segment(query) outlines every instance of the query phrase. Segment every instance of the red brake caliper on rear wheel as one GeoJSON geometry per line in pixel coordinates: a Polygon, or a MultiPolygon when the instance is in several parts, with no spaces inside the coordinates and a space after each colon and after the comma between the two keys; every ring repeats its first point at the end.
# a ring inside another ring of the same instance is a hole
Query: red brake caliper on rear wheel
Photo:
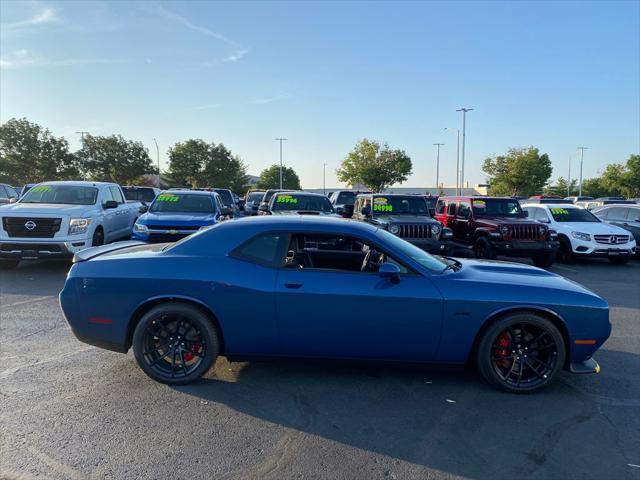
{"type": "MultiPolygon", "coordinates": [[[[193,352],[200,353],[202,346],[198,343],[194,343],[191,349],[193,352]]],[[[184,360],[186,361],[190,361],[194,358],[194,354],[190,352],[186,352],[184,355],[184,360]]]]}
{"type": "MultiPolygon", "coordinates": [[[[506,347],[508,347],[510,343],[510,338],[508,332],[503,332],[499,337],[496,343],[496,347],[505,347],[503,348],[496,349],[496,356],[501,357],[508,356],[509,353],[506,347]]],[[[496,361],[496,365],[500,366],[505,367],[509,365],[508,359],[501,359],[496,361]]]]}

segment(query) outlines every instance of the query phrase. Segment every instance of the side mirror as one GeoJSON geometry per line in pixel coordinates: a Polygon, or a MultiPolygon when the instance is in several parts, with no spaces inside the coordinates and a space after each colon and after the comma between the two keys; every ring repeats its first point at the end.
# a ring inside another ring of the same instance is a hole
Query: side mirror
{"type": "Polygon", "coordinates": [[[363,216],[369,217],[371,214],[371,208],[370,206],[366,206],[362,208],[361,212],[363,216]]]}
{"type": "Polygon", "coordinates": [[[232,209],[228,207],[222,207],[220,212],[222,216],[227,216],[232,215],[232,209]]]}
{"type": "Polygon", "coordinates": [[[143,214],[147,212],[149,209],[148,205],[147,205],[143,203],[140,207],[139,209],[139,213],[143,214]]]}
{"type": "Polygon", "coordinates": [[[395,264],[386,262],[379,267],[378,275],[382,278],[390,280],[393,283],[398,283],[400,279],[399,274],[400,276],[400,271],[399,267],[395,264]]]}
{"type": "Polygon", "coordinates": [[[523,211],[524,215],[525,218],[529,217],[529,212],[527,211],[523,211]]]}
{"type": "Polygon", "coordinates": [[[103,208],[106,209],[113,209],[118,207],[118,205],[117,201],[113,200],[109,200],[103,203],[103,208]]]}
{"type": "Polygon", "coordinates": [[[9,199],[9,202],[10,204],[15,203],[17,202],[17,198],[15,197],[13,197],[9,199]]]}
{"type": "Polygon", "coordinates": [[[259,206],[259,211],[267,212],[268,210],[268,204],[264,203],[261,203],[259,206]]]}

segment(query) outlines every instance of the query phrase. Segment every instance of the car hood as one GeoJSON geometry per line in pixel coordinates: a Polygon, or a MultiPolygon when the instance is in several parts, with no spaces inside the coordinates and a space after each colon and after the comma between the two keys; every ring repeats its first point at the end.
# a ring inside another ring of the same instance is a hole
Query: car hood
{"type": "Polygon", "coordinates": [[[555,222],[552,228],[557,228],[558,231],[574,231],[596,235],[594,234],[609,234],[628,235],[628,231],[614,225],[603,222],[555,222]]]}
{"type": "Polygon", "coordinates": [[[215,220],[214,214],[210,213],[189,213],[167,212],[148,212],[139,218],[138,222],[145,225],[149,224],[160,225],[194,225],[192,224],[201,225],[209,224],[215,220]]]}
{"type": "Polygon", "coordinates": [[[424,215],[388,215],[383,216],[374,216],[371,223],[390,224],[435,224],[440,223],[431,217],[424,215]]]}
{"type": "Polygon", "coordinates": [[[80,217],[86,215],[94,209],[95,205],[73,205],[57,204],[35,203],[14,203],[0,207],[0,213],[5,214],[9,213],[18,216],[28,215],[27,216],[44,214],[55,215],[66,215],[80,217]]]}
{"type": "Polygon", "coordinates": [[[480,225],[535,225],[539,225],[540,223],[536,221],[526,217],[499,217],[484,216],[480,217],[476,217],[476,223],[480,225]]]}

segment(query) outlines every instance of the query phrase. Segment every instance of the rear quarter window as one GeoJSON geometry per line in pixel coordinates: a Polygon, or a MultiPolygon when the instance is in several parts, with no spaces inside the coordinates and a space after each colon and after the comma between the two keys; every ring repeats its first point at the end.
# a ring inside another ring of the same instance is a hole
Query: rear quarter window
{"type": "Polygon", "coordinates": [[[288,235],[283,233],[270,233],[259,235],[247,241],[235,249],[230,256],[261,265],[275,268],[281,266],[284,260],[284,252],[288,242],[288,235]]]}

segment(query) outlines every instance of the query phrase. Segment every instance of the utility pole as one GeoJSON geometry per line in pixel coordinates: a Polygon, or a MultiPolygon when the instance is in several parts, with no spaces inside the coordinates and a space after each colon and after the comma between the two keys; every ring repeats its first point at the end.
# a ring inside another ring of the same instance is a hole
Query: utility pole
{"type": "Polygon", "coordinates": [[[457,135],[457,139],[456,162],[456,196],[460,194],[459,189],[459,179],[460,169],[459,171],[460,165],[459,167],[460,159],[460,130],[455,128],[453,128],[445,127],[445,130],[449,130],[450,131],[452,130],[456,131],[457,135]]]}
{"type": "Polygon", "coordinates": [[[577,149],[581,150],[580,166],[579,175],[579,196],[582,196],[582,186],[583,166],[583,162],[584,150],[588,149],[588,147],[580,146],[582,147],[577,147],[577,149]]]}
{"type": "Polygon", "coordinates": [[[571,192],[571,156],[569,156],[568,169],[568,179],[567,192],[567,196],[569,196],[571,195],[570,190],[571,192]]]}
{"type": "Polygon", "coordinates": [[[462,160],[460,176],[461,192],[464,195],[464,186],[465,188],[464,179],[465,156],[466,136],[466,113],[473,110],[472,108],[460,108],[460,109],[455,110],[459,112],[463,112],[463,117],[462,140],[462,160]]]}
{"type": "Polygon", "coordinates": [[[158,144],[155,138],[153,138],[156,148],[157,157],[157,161],[158,177],[157,187],[160,188],[160,166],[159,149],[158,144]]]}
{"type": "Polygon", "coordinates": [[[282,142],[288,140],[287,138],[277,138],[274,140],[279,141],[279,148],[280,156],[279,154],[280,162],[279,183],[279,188],[282,189],[283,187],[283,174],[282,153],[282,142]]]}
{"type": "Polygon", "coordinates": [[[432,145],[437,146],[437,153],[436,172],[436,190],[440,189],[439,188],[439,166],[440,146],[446,145],[442,143],[435,143],[432,145]]]}
{"type": "MultiPolygon", "coordinates": [[[[85,149],[85,134],[89,134],[89,132],[87,131],[79,131],[74,133],[82,135],[81,136],[82,151],[83,153],[84,155],[85,149]]],[[[84,168],[82,168],[83,180],[86,180],[86,172],[84,168]]],[[[85,159],[83,158],[83,160],[87,160],[85,159]]]]}
{"type": "Polygon", "coordinates": [[[323,163],[323,193],[326,197],[326,170],[327,162],[323,163]]]}

